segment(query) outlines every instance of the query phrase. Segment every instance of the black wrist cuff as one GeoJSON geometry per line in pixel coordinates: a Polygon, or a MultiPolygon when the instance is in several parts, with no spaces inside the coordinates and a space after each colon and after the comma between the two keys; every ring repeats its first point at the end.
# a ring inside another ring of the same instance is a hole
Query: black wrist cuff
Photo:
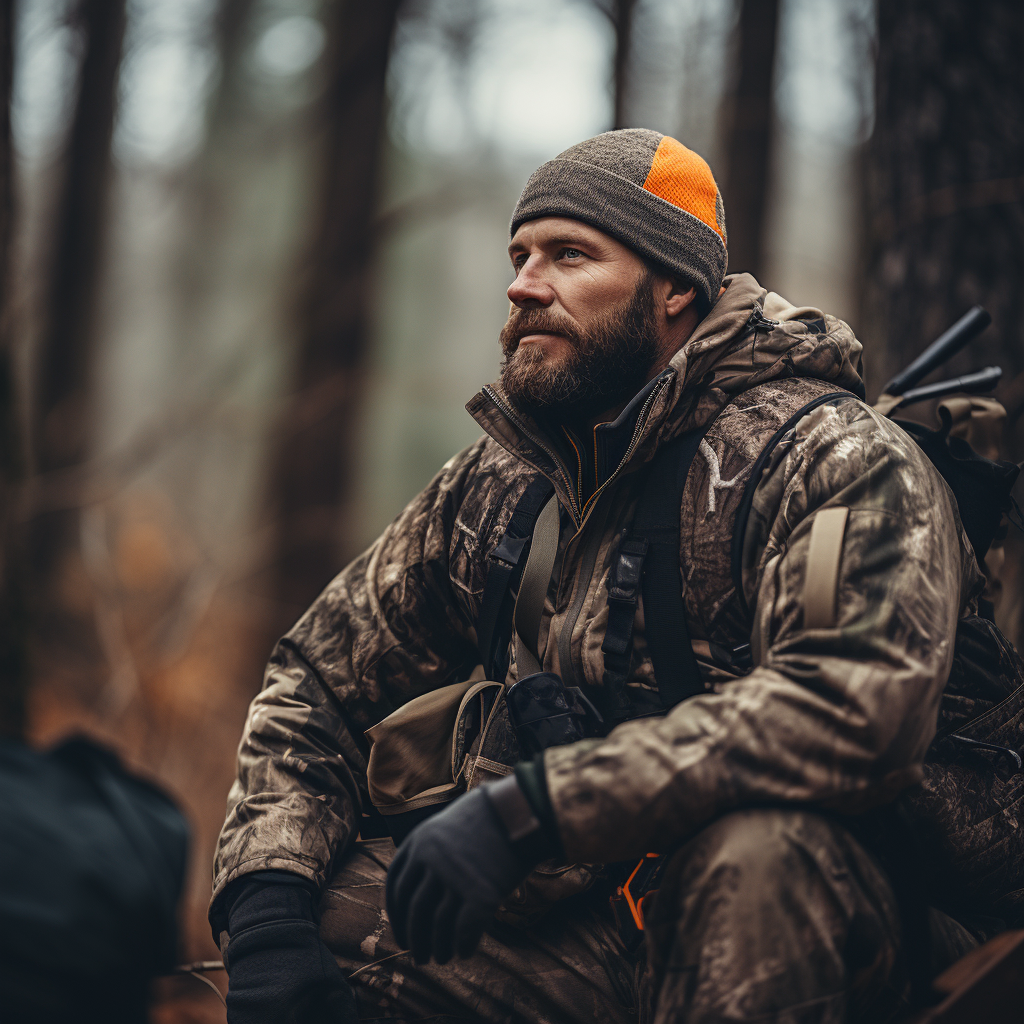
{"type": "Polygon", "coordinates": [[[294,873],[268,870],[248,874],[236,879],[224,889],[210,909],[209,918],[216,942],[221,931],[235,932],[257,921],[287,918],[299,918],[316,922],[317,889],[312,882],[294,873]]]}
{"type": "Polygon", "coordinates": [[[539,753],[533,760],[521,762],[515,766],[515,776],[524,795],[539,820],[555,852],[553,856],[564,857],[561,838],[548,792],[543,753],[539,753]]]}
{"type": "Polygon", "coordinates": [[[557,850],[520,786],[516,776],[512,775],[482,788],[503,826],[513,851],[525,868],[531,869],[537,864],[555,855],[557,850]]]}

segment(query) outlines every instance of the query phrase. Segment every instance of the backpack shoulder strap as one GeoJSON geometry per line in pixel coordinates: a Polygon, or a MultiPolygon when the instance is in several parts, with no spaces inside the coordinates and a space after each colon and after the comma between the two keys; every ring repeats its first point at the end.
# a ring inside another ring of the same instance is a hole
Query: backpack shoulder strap
{"type": "Polygon", "coordinates": [[[551,580],[558,549],[560,529],[559,502],[552,493],[536,518],[532,539],[520,582],[513,613],[515,656],[518,677],[540,673],[542,653],[538,648],[538,639],[545,601],[551,580]]]}
{"type": "Polygon", "coordinates": [[[554,490],[553,485],[544,477],[538,476],[527,487],[519,499],[504,533],[495,548],[488,556],[488,565],[478,622],[478,648],[487,678],[502,680],[507,670],[508,651],[512,636],[513,591],[517,588],[525,562],[524,555],[528,549],[539,514],[554,490]]]}
{"type": "MultiPolygon", "coordinates": [[[[641,592],[644,600],[646,637],[662,703],[667,708],[706,689],[692,649],[686,621],[680,553],[680,519],[683,493],[689,470],[701,442],[715,420],[679,436],[660,448],[648,469],[632,527],[623,530],[618,556],[609,581],[609,617],[603,644],[606,672],[612,690],[623,686],[628,675],[634,622],[641,592]]],[[[478,645],[482,663],[489,678],[504,679],[513,632],[512,614],[515,596],[537,519],[554,488],[546,478],[538,477],[529,484],[518,501],[503,536],[488,557],[488,567],[478,623],[478,645]]],[[[756,460],[739,506],[732,542],[732,574],[736,581],[742,566],[742,541],[755,490],[773,449],[799,420],[819,405],[854,395],[843,390],[819,396],[804,405],[777,430],[756,460]]],[[[736,582],[741,602],[743,598],[740,582],[736,582]]]]}
{"type": "Polygon", "coordinates": [[[704,690],[704,683],[692,647],[686,620],[680,552],[680,513],[683,493],[690,467],[709,426],[702,428],[686,432],[665,446],[663,455],[659,453],[645,482],[634,521],[633,535],[647,542],[642,588],[646,639],[662,704],[668,708],[704,690]]]}
{"type": "Polygon", "coordinates": [[[690,467],[710,424],[681,434],[659,449],[647,470],[631,529],[624,530],[617,558],[609,580],[609,613],[602,650],[604,656],[606,700],[611,714],[628,678],[633,644],[633,630],[639,598],[642,592],[646,638],[661,702],[666,710],[687,697],[703,691],[704,685],[691,645],[686,621],[680,553],[680,514],[683,492],[690,467]]]}
{"type": "Polygon", "coordinates": [[[744,539],[755,493],[769,459],[779,443],[797,424],[802,418],[821,405],[856,396],[847,391],[837,391],[821,395],[808,402],[789,417],[771,437],[756,459],[743,491],[733,528],[731,547],[731,576],[744,615],[749,613],[742,585],[743,551],[744,539]]]}

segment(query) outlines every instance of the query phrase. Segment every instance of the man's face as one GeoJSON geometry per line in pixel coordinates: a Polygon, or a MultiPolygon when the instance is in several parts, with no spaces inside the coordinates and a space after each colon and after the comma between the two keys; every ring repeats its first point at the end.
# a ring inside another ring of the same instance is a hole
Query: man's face
{"type": "Polygon", "coordinates": [[[566,418],[587,419],[618,406],[632,397],[648,379],[658,353],[658,325],[652,291],[653,276],[635,253],[603,232],[575,220],[550,217],[527,222],[519,227],[508,250],[517,277],[509,288],[510,316],[499,337],[505,358],[500,379],[507,394],[518,405],[530,409],[546,409],[566,418]]]}

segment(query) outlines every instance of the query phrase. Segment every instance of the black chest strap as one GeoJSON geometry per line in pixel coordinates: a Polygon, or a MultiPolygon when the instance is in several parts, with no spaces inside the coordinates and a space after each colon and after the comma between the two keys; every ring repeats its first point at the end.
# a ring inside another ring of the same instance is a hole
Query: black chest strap
{"type": "Polygon", "coordinates": [[[680,553],[680,515],[682,495],[691,464],[710,424],[681,435],[660,448],[648,469],[631,529],[625,530],[609,585],[609,617],[602,649],[605,657],[605,683],[611,693],[620,692],[628,677],[632,648],[632,636],[639,596],[643,595],[645,634],[662,704],[666,709],[705,688],[692,648],[686,621],[680,553]]]}

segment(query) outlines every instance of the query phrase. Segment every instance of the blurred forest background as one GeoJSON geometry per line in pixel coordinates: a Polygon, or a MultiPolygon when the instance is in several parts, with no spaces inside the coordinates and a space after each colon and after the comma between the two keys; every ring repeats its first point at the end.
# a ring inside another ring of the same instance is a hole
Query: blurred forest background
{"type": "MultiPolygon", "coordinates": [[[[321,588],[477,430],[462,406],[498,369],[497,335],[506,314],[508,216],[530,171],[572,143],[614,126],[645,126],[673,135],[707,157],[724,190],[732,270],[753,271],[766,287],[849,320],[865,344],[870,394],[975,301],[991,309],[995,324],[952,369],[999,363],[1009,417],[1003,456],[1024,459],[1024,320],[1024,13],[1011,0],[755,0],[0,0],[0,478],[3,542],[0,727],[42,745],[84,728],[174,793],[192,821],[194,840],[181,957],[217,957],[206,922],[211,859],[244,716],[272,644],[321,588]]],[[[154,1021],[223,1021],[223,1008],[190,978],[160,986],[154,1021]]],[[[1020,542],[1009,538],[998,620],[1019,643],[1024,612],[1020,542]]]]}

